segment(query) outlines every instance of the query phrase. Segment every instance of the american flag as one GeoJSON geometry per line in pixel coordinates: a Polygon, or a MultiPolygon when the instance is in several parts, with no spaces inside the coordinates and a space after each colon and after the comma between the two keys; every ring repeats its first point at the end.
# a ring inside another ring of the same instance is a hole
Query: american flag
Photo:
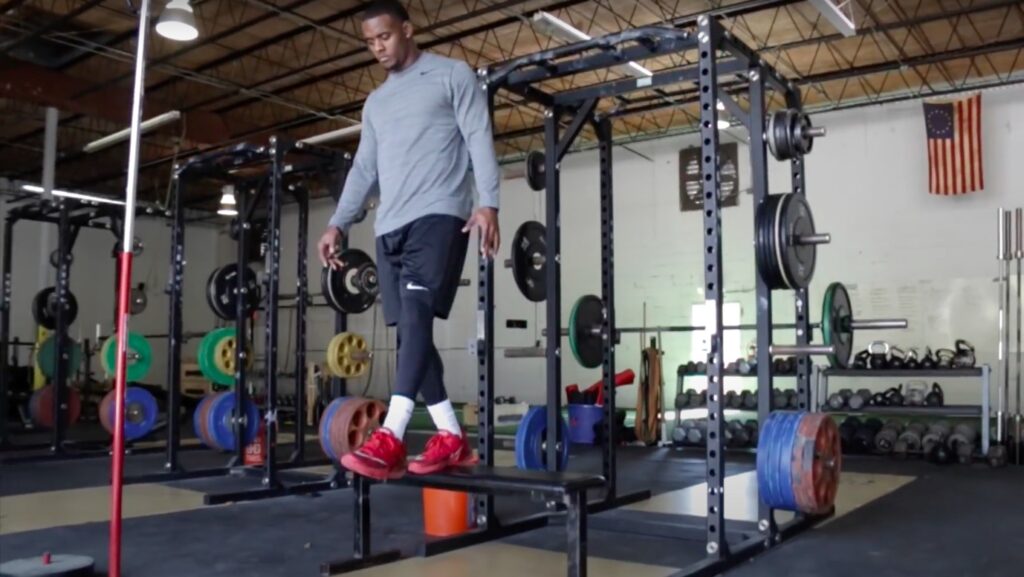
{"type": "Polygon", "coordinates": [[[982,161],[981,122],[981,94],[976,94],[970,97],[952,102],[924,103],[924,109],[928,147],[929,171],[929,193],[939,195],[958,195],[984,188],[982,161]]]}

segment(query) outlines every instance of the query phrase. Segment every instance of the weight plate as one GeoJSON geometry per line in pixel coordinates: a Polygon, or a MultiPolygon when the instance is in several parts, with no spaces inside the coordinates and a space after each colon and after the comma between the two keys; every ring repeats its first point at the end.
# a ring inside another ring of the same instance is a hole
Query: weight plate
{"type": "MultiPolygon", "coordinates": [[[[238,264],[230,264],[213,270],[207,282],[207,298],[213,312],[220,318],[226,320],[234,320],[236,316],[237,301],[236,294],[238,282],[238,264]]],[[[259,282],[256,274],[251,268],[246,267],[243,277],[243,286],[246,292],[245,297],[245,314],[250,313],[259,306],[260,298],[260,291],[259,282]]]]}
{"type": "Polygon", "coordinates": [[[381,401],[370,399],[354,397],[343,397],[331,403],[337,403],[336,408],[332,413],[329,421],[321,427],[326,434],[327,443],[330,447],[330,453],[337,459],[359,448],[369,437],[373,431],[381,426],[387,407],[381,401]]]}
{"type": "Polygon", "coordinates": [[[546,160],[544,152],[535,150],[528,153],[526,159],[526,177],[528,185],[533,191],[540,191],[545,189],[545,168],[546,160]]]}
{"type": "MultiPolygon", "coordinates": [[[[50,253],[49,259],[49,263],[55,268],[59,268],[60,261],[59,260],[59,249],[56,249],[50,253]]],[[[69,252],[67,255],[67,262],[69,265],[73,263],[73,254],[69,252]]]]}
{"type": "Polygon", "coordinates": [[[364,312],[375,302],[379,289],[376,265],[366,253],[357,249],[349,249],[342,252],[339,258],[344,265],[338,270],[328,267],[323,268],[321,274],[321,290],[330,306],[341,313],[356,314],[364,312]]]}
{"type": "Polygon", "coordinates": [[[838,428],[830,417],[824,414],[789,411],[774,411],[759,431],[757,459],[757,477],[761,499],[772,508],[815,514],[826,514],[833,506],[838,486],[841,464],[840,434],[838,428]]]}
{"type": "MultiPolygon", "coordinates": [[[[127,342],[127,357],[126,380],[130,382],[136,382],[145,378],[152,365],[153,356],[151,347],[146,338],[139,333],[129,332],[127,342]]],[[[117,351],[117,335],[115,334],[107,339],[101,349],[101,364],[108,375],[114,375],[116,371],[117,351]]]]}
{"type": "MultiPolygon", "coordinates": [[[[37,293],[33,299],[32,308],[32,315],[37,324],[52,331],[56,328],[58,307],[55,287],[47,287],[37,293]]],[[[66,317],[65,322],[66,326],[73,324],[77,317],[78,310],[77,299],[69,289],[64,307],[66,317]]]]}
{"type": "Polygon", "coordinates": [[[319,424],[319,440],[321,448],[326,456],[332,460],[339,460],[340,456],[334,448],[330,434],[330,427],[334,415],[343,404],[352,398],[346,396],[337,398],[332,401],[328,405],[322,414],[319,424]]]}
{"type": "MultiPolygon", "coordinates": [[[[124,432],[125,440],[130,441],[144,437],[152,431],[156,424],[158,413],[157,401],[149,391],[140,387],[127,387],[125,393],[125,409],[124,432]]],[[[112,435],[114,435],[116,403],[116,390],[111,390],[104,397],[100,404],[99,411],[99,418],[104,429],[112,435]]]]}
{"type": "MultiPolygon", "coordinates": [[[[229,452],[237,450],[237,446],[232,420],[235,410],[235,392],[230,391],[215,394],[206,411],[205,427],[208,432],[214,448],[229,452]]],[[[248,396],[242,408],[243,415],[246,423],[242,445],[248,445],[254,440],[258,432],[260,415],[258,407],[248,396]]]]}
{"type": "Polygon", "coordinates": [[[775,251],[773,245],[774,238],[772,221],[778,203],[781,199],[781,195],[768,195],[759,206],[755,223],[756,227],[755,235],[756,263],[760,276],[770,288],[776,288],[780,285],[779,274],[777,270],[777,262],[774,256],[775,251]]]}
{"type": "Polygon", "coordinates": [[[7,577],[65,577],[94,575],[94,561],[91,557],[79,555],[59,554],[47,554],[41,556],[11,560],[0,563],[0,575],[7,577]]]}
{"type": "Polygon", "coordinates": [[[193,429],[198,439],[206,446],[210,448],[216,449],[210,436],[207,430],[207,415],[213,399],[217,395],[206,395],[200,401],[193,414],[193,429]]]}
{"type": "MultiPolygon", "coordinates": [[[[235,375],[237,368],[235,360],[237,342],[236,337],[237,333],[235,327],[222,327],[206,334],[200,343],[197,353],[197,359],[201,373],[209,380],[219,385],[232,387],[235,383],[235,375]]],[[[251,349],[246,348],[246,368],[251,367],[252,361],[251,349]]]]}
{"type": "MultiPolygon", "coordinates": [[[[57,360],[57,341],[55,337],[56,333],[52,333],[40,344],[36,354],[36,364],[47,379],[54,379],[56,374],[57,360]]],[[[64,336],[66,361],[65,367],[66,371],[66,376],[69,380],[71,376],[78,368],[82,358],[82,349],[80,345],[69,337],[64,336]]]]}
{"type": "Polygon", "coordinates": [[[835,368],[844,369],[848,367],[854,348],[854,333],[849,328],[849,323],[852,318],[852,308],[848,293],[842,283],[836,282],[829,285],[826,290],[823,302],[822,319],[822,329],[823,341],[826,346],[831,345],[835,346],[835,353],[828,356],[830,365],[835,368]]]}
{"type": "Polygon", "coordinates": [[[336,335],[330,341],[327,353],[327,363],[329,371],[333,376],[345,378],[355,378],[363,376],[369,367],[369,358],[353,359],[354,353],[368,353],[368,346],[366,340],[360,335],[349,332],[344,332],[336,335]]]}
{"type": "Polygon", "coordinates": [[[581,366],[588,368],[594,368],[600,365],[603,359],[603,340],[600,334],[595,333],[594,329],[600,329],[603,323],[604,314],[601,299],[593,295],[583,295],[574,305],[570,315],[568,333],[572,353],[581,366]]]}
{"type": "MultiPolygon", "coordinates": [[[[547,408],[543,406],[535,406],[530,408],[519,424],[517,429],[515,441],[515,452],[516,466],[523,470],[546,470],[547,408]]],[[[559,417],[558,452],[559,457],[558,470],[565,470],[568,464],[569,456],[569,432],[568,425],[564,417],[559,417]]]]}
{"type": "Polygon", "coordinates": [[[129,311],[131,315],[136,315],[142,313],[145,309],[148,303],[148,298],[144,287],[141,283],[139,286],[131,289],[130,294],[129,311]]]}
{"type": "Polygon", "coordinates": [[[511,259],[513,276],[517,286],[524,297],[533,302],[543,302],[546,298],[546,267],[544,260],[546,253],[546,227],[538,221],[525,221],[517,230],[513,238],[511,259]]]}
{"type": "Polygon", "coordinates": [[[775,259],[784,286],[778,288],[802,289],[807,287],[814,273],[816,258],[816,244],[798,244],[797,240],[801,237],[815,234],[813,218],[809,205],[803,195],[785,194],[777,206],[773,227],[774,237],[772,245],[775,252],[775,259]]]}
{"type": "MultiPolygon", "coordinates": [[[[50,384],[35,391],[29,399],[29,410],[31,419],[34,425],[41,428],[52,428],[55,422],[53,406],[54,385],[50,384]]],[[[68,388],[65,397],[67,404],[67,410],[68,426],[75,424],[80,416],[81,412],[81,398],[76,388],[68,388]]]]}

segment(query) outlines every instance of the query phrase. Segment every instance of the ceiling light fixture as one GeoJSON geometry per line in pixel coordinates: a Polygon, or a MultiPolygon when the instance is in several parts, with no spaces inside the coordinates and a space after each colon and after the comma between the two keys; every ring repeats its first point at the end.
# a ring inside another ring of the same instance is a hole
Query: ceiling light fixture
{"type": "Polygon", "coordinates": [[[193,10],[188,0],[170,0],[165,7],[156,26],[157,33],[166,38],[177,41],[192,41],[198,37],[198,31],[193,10]]]}
{"type": "MultiPolygon", "coordinates": [[[[119,205],[123,206],[124,202],[109,198],[90,195],[55,189],[51,191],[54,196],[92,202],[119,205]]],[[[25,191],[39,194],[43,194],[45,190],[42,186],[29,184],[26,184],[21,187],[25,191]]]]}
{"type": "MultiPolygon", "coordinates": [[[[83,152],[88,153],[93,153],[119,143],[128,139],[130,135],[131,129],[127,128],[88,143],[83,148],[83,152]]],[[[173,110],[143,121],[140,125],[140,134],[143,134],[168,124],[178,121],[182,115],[181,111],[173,110]]]]}
{"type": "MultiPolygon", "coordinates": [[[[532,18],[532,25],[535,30],[551,37],[558,38],[571,42],[580,42],[590,40],[591,36],[576,28],[570,24],[545,11],[537,11],[532,18]]],[[[621,67],[629,74],[636,77],[647,77],[654,76],[652,72],[639,64],[631,61],[621,67]]]]}
{"type": "Polygon", "coordinates": [[[217,212],[218,215],[225,216],[237,216],[238,213],[236,209],[222,206],[217,212]]]}
{"type": "Polygon", "coordinates": [[[717,129],[722,130],[730,128],[731,124],[728,120],[722,119],[718,119],[717,124],[717,129]]]}
{"type": "Polygon", "coordinates": [[[362,123],[323,133],[299,141],[305,144],[315,145],[338,140],[343,140],[361,133],[362,123]]]}
{"type": "Polygon", "coordinates": [[[717,110],[720,111],[725,111],[726,109],[725,104],[720,100],[718,100],[716,106],[717,110]]]}
{"type": "Polygon", "coordinates": [[[234,185],[225,185],[222,189],[222,196],[220,201],[221,205],[227,205],[232,206],[236,205],[236,200],[234,194],[234,185]]]}

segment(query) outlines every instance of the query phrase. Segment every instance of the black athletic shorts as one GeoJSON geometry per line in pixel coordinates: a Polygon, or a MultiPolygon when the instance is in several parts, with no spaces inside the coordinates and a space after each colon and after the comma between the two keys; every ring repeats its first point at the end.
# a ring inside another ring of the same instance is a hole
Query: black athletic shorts
{"type": "Polygon", "coordinates": [[[454,216],[437,214],[422,217],[376,238],[377,263],[380,292],[382,296],[385,320],[388,325],[397,325],[401,314],[402,293],[408,291],[423,291],[429,293],[436,318],[447,319],[455,298],[467,253],[469,234],[461,232],[467,221],[454,216]]]}

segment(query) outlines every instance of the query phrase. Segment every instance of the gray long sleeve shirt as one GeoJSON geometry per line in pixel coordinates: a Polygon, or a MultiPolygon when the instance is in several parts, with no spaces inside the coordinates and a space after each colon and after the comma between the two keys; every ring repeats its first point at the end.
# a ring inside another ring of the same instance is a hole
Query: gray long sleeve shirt
{"type": "Polygon", "coordinates": [[[464,62],[423,52],[416,61],[404,71],[389,73],[388,79],[369,95],[363,109],[361,139],[336,210],[330,221],[331,225],[347,231],[369,194],[379,194],[374,233],[379,236],[428,214],[446,214],[468,219],[473,205],[473,181],[479,194],[479,206],[498,208],[500,172],[496,158],[487,100],[472,69],[464,62]]]}

